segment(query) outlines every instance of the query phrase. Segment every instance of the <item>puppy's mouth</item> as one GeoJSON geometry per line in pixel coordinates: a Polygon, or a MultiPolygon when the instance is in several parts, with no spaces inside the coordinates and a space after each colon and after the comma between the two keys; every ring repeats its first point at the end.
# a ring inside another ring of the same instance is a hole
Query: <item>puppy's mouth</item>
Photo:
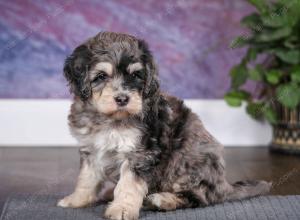
{"type": "Polygon", "coordinates": [[[117,110],[111,113],[110,116],[111,117],[115,119],[119,119],[118,120],[126,118],[130,116],[130,112],[128,111],[126,107],[118,107],[117,110]]]}

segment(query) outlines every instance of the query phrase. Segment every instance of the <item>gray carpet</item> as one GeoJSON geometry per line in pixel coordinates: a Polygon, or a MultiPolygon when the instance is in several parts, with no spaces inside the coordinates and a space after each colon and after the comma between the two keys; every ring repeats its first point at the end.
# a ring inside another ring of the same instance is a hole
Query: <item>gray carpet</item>
{"type": "MultiPolygon", "coordinates": [[[[206,220],[240,220],[272,219],[285,220],[300,220],[300,195],[298,196],[270,196],[254,198],[249,200],[239,201],[215,205],[204,208],[178,210],[169,212],[158,212],[142,211],[141,214],[140,219],[155,220],[160,219],[167,220],[171,219],[182,220],[188,219],[193,220],[199,219],[206,220]]],[[[45,220],[49,219],[54,220],[101,220],[105,206],[103,205],[81,209],[64,209],[55,206],[56,202],[61,196],[32,195],[30,196],[14,196],[6,201],[0,220],[45,220]]]]}

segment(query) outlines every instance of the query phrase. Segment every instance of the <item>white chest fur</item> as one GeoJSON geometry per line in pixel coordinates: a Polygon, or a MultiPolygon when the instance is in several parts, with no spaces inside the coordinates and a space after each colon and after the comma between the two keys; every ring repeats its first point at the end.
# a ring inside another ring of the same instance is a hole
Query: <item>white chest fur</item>
{"type": "Polygon", "coordinates": [[[102,126],[99,131],[87,134],[82,134],[77,136],[79,143],[82,147],[81,150],[86,151],[92,152],[89,157],[90,161],[97,170],[98,175],[103,176],[100,178],[108,177],[111,181],[115,180],[118,176],[119,171],[119,167],[126,158],[126,154],[134,150],[139,144],[141,137],[141,131],[134,127],[114,127],[109,125],[107,126],[102,126]]]}
{"type": "Polygon", "coordinates": [[[97,133],[93,135],[93,139],[92,137],[93,142],[93,146],[98,149],[101,149],[101,151],[115,151],[121,153],[125,153],[134,150],[139,142],[141,135],[140,131],[136,128],[106,128],[108,129],[103,129],[97,133]]]}
{"type": "Polygon", "coordinates": [[[116,180],[119,173],[119,169],[118,168],[122,163],[125,159],[125,154],[135,149],[139,143],[141,135],[140,129],[132,128],[109,128],[101,131],[94,135],[93,140],[93,146],[96,150],[96,153],[93,158],[94,158],[93,163],[99,170],[102,177],[107,176],[112,181],[116,180]]]}

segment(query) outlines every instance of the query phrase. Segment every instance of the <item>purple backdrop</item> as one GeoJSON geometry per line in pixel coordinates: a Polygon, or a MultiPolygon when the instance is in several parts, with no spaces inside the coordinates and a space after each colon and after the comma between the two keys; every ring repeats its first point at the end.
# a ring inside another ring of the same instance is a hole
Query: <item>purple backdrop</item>
{"type": "Polygon", "coordinates": [[[69,97],[66,82],[62,76],[62,66],[66,55],[70,53],[74,47],[97,32],[105,30],[129,33],[143,38],[147,40],[155,56],[160,69],[160,76],[162,88],[172,94],[184,98],[221,98],[229,85],[228,72],[231,66],[238,62],[244,51],[240,50],[230,50],[229,45],[234,36],[242,32],[239,23],[241,17],[248,13],[251,9],[244,0],[143,0],[67,0],[63,1],[29,0],[0,0],[0,98],[60,98],[69,97]]]}

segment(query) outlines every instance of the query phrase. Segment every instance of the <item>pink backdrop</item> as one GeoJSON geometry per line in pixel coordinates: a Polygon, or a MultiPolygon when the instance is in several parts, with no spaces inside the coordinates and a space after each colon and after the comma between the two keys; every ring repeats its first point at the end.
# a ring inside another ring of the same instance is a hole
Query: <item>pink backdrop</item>
{"type": "Polygon", "coordinates": [[[69,96],[65,81],[62,76],[62,67],[64,58],[71,52],[73,48],[88,37],[95,35],[97,32],[105,30],[129,33],[143,38],[148,41],[160,68],[160,76],[162,88],[172,94],[184,98],[221,98],[229,86],[229,80],[228,73],[231,66],[238,62],[244,50],[230,50],[229,45],[234,36],[242,32],[239,23],[240,18],[253,9],[243,0],[142,0],[67,0],[63,1],[29,0],[0,0],[0,98],[64,98],[69,96]]]}

